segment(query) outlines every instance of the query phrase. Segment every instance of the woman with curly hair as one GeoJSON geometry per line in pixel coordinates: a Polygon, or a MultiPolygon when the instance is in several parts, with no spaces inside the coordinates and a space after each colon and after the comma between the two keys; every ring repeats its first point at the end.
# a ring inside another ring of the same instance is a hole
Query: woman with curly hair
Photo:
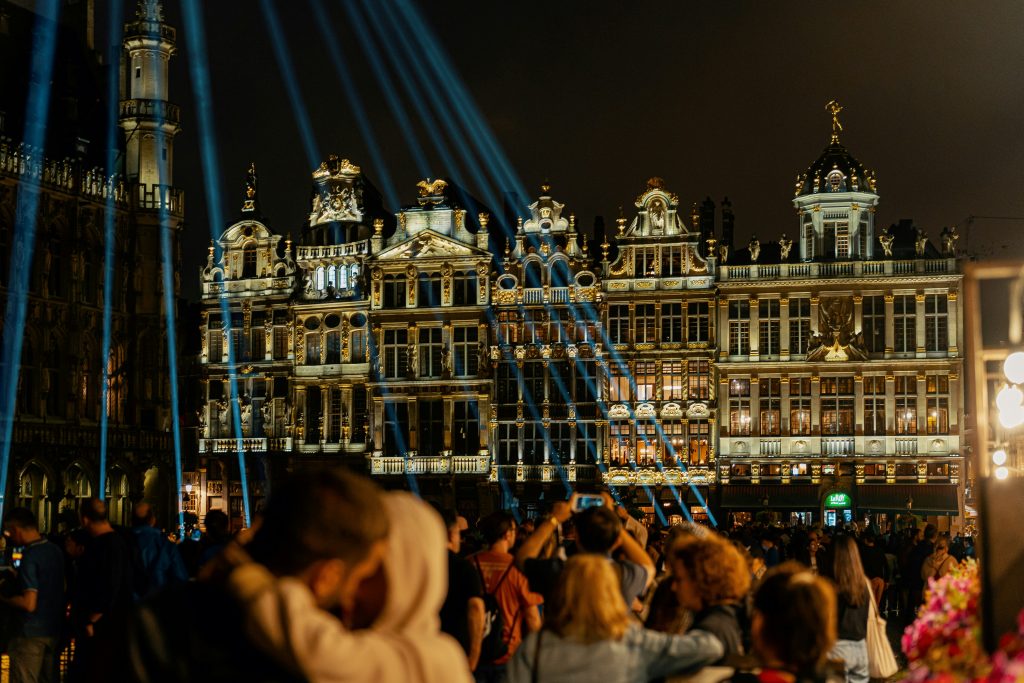
{"type": "Polygon", "coordinates": [[[723,646],[724,654],[721,661],[732,660],[745,654],[748,631],[748,620],[744,604],[751,585],[751,575],[745,559],[731,542],[716,536],[682,538],[673,548],[671,564],[679,606],[694,613],[692,628],[713,634],[723,646]]]}
{"type": "Polygon", "coordinates": [[[619,683],[639,683],[696,669],[720,658],[723,651],[718,639],[709,633],[693,630],[684,635],[673,635],[644,629],[632,616],[621,593],[620,580],[609,558],[596,554],[577,554],[567,561],[546,607],[543,630],[528,635],[509,663],[507,683],[555,683],[591,680],[615,681],[619,683]]]}

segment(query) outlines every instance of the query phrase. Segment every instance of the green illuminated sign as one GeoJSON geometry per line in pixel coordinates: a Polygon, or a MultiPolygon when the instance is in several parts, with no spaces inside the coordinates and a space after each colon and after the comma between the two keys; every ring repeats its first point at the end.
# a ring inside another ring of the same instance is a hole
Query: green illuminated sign
{"type": "Polygon", "coordinates": [[[828,495],[825,501],[825,508],[849,508],[852,506],[850,497],[847,493],[837,492],[828,495]]]}

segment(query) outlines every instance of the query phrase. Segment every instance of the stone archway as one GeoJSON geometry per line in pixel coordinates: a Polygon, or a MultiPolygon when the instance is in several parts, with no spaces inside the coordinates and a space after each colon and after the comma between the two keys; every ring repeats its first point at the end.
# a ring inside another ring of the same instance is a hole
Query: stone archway
{"type": "Polygon", "coordinates": [[[63,475],[62,496],[59,503],[59,513],[56,521],[67,530],[79,526],[79,512],[82,502],[94,495],[95,484],[93,475],[83,464],[76,462],[69,466],[63,475]]]}
{"type": "Polygon", "coordinates": [[[40,532],[48,532],[51,527],[51,493],[50,488],[52,479],[41,465],[34,461],[30,461],[23,469],[18,479],[17,505],[31,510],[36,516],[40,532]]]}
{"type": "Polygon", "coordinates": [[[113,525],[130,526],[131,505],[130,488],[130,479],[127,472],[120,466],[116,465],[109,470],[106,486],[106,497],[109,519],[113,525]]]}

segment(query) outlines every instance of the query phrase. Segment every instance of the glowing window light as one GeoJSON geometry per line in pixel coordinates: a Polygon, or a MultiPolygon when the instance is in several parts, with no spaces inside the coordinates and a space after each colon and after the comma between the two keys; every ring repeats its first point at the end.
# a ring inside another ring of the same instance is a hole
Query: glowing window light
{"type": "Polygon", "coordinates": [[[1007,467],[1003,466],[999,467],[995,470],[995,475],[997,479],[1002,480],[1007,479],[1009,475],[1009,471],[1007,467]]]}
{"type": "Polygon", "coordinates": [[[1007,458],[1007,454],[1005,450],[999,449],[992,453],[992,460],[995,465],[1000,466],[1005,465],[1007,458]]]}
{"type": "Polygon", "coordinates": [[[1007,378],[1011,383],[1016,384],[1024,383],[1024,352],[1014,352],[1008,356],[1004,362],[1003,370],[1007,378]]]}

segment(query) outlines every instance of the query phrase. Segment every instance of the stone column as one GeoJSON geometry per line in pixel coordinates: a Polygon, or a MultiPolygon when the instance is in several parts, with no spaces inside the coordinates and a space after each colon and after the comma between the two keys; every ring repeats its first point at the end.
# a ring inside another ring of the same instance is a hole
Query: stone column
{"type": "Polygon", "coordinates": [[[858,294],[853,296],[854,310],[854,333],[859,332],[863,330],[863,296],[858,294]]]}
{"type": "Polygon", "coordinates": [[[811,435],[821,437],[821,410],[820,387],[820,378],[817,374],[811,377],[811,435]]]}
{"type": "Polygon", "coordinates": [[[926,337],[925,314],[925,295],[918,292],[915,296],[916,305],[915,310],[916,352],[916,357],[923,358],[926,356],[926,337]]]}
{"type": "Polygon", "coordinates": [[[862,374],[855,374],[854,394],[855,428],[855,436],[863,436],[864,412],[864,386],[862,374]]]}
{"type": "Polygon", "coordinates": [[[957,332],[958,326],[960,324],[958,306],[958,293],[954,290],[947,293],[947,319],[948,341],[948,351],[950,356],[959,356],[957,332]]]}
{"type": "Polygon", "coordinates": [[[294,418],[297,426],[299,414],[303,420],[303,430],[300,436],[296,429],[295,437],[296,441],[300,443],[305,444],[307,440],[309,431],[308,416],[306,413],[306,386],[295,386],[295,405],[294,418]]]}
{"type": "Polygon", "coordinates": [[[789,299],[785,297],[780,298],[780,360],[789,360],[790,356],[789,312],[789,299]]]}
{"type": "Polygon", "coordinates": [[[895,336],[894,331],[894,296],[890,293],[884,294],[885,320],[885,357],[890,358],[894,351],[895,336]]]}
{"type": "Polygon", "coordinates": [[[819,333],[819,296],[812,296],[810,299],[810,330],[812,335],[819,333]]]}
{"type": "Polygon", "coordinates": [[[759,300],[752,295],[749,301],[749,339],[750,349],[749,358],[751,361],[758,360],[759,354],[759,300]]]}
{"type": "Polygon", "coordinates": [[[920,372],[917,376],[917,431],[918,435],[923,435],[927,434],[927,394],[926,375],[920,372]]]}
{"type": "Polygon", "coordinates": [[[407,450],[415,450],[418,454],[419,449],[418,438],[419,434],[418,411],[418,405],[414,396],[405,396],[401,398],[407,402],[409,419],[407,438],[407,450]]]}
{"type": "Polygon", "coordinates": [[[895,376],[891,374],[887,374],[885,380],[886,425],[886,433],[891,435],[896,433],[895,408],[895,376]]]}
{"type": "Polygon", "coordinates": [[[780,432],[781,436],[789,436],[791,427],[790,422],[791,409],[790,402],[790,390],[789,379],[787,375],[783,375],[780,379],[780,432]]]}
{"type": "Polygon", "coordinates": [[[718,303],[717,317],[719,322],[718,327],[718,336],[717,336],[719,352],[719,359],[724,361],[728,358],[730,341],[729,335],[728,312],[729,300],[722,298],[718,303]]]}

